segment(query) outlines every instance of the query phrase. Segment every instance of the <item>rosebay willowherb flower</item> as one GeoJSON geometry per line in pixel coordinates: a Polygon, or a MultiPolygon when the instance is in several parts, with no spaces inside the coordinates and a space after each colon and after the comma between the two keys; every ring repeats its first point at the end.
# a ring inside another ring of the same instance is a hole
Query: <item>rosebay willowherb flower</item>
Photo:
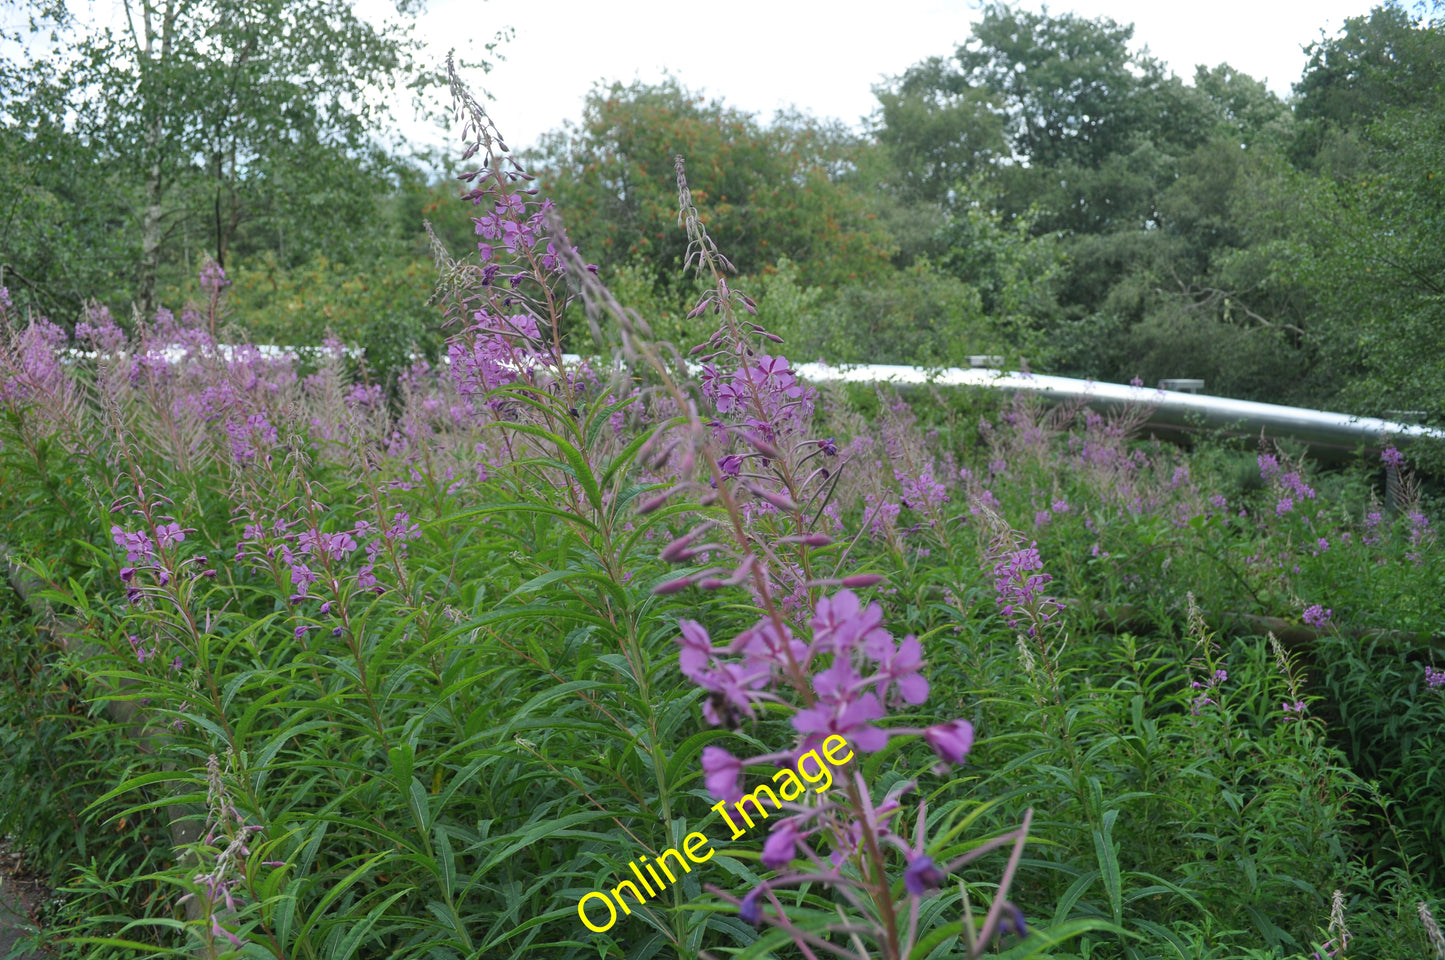
{"type": "MultiPolygon", "coordinates": [[[[226,767],[223,771],[219,758],[211,753],[207,765],[207,821],[197,854],[208,868],[194,875],[192,881],[198,888],[198,893],[186,894],[177,904],[182,904],[199,897],[202,913],[195,925],[207,951],[217,950],[217,941],[224,940],[233,948],[243,948],[247,943],[225,923],[238,912],[238,900],[244,896],[249,885],[246,862],[252,855],[250,846],[263,827],[247,823],[247,819],[237,807],[227,781],[235,776],[233,755],[228,750],[226,767]]],[[[264,861],[261,865],[268,868],[285,867],[284,861],[264,861]]]]}
{"type": "MultiPolygon", "coordinates": [[[[761,707],[788,715],[796,737],[787,749],[742,759],[717,744],[704,748],[702,766],[708,790],[724,801],[742,798],[739,780],[750,766],[780,763],[792,766],[831,737],[841,737],[865,753],[882,750],[895,735],[921,735],[943,766],[963,762],[973,744],[973,726],[961,719],[922,728],[887,722],[891,712],[919,707],[929,696],[922,643],[911,635],[897,642],[883,626],[882,609],[853,593],[880,580],[871,574],[822,573],[820,554],[833,539],[813,529],[839,470],[834,442],[808,437],[813,391],[799,384],[785,359],[767,352],[780,339],[737,312],[753,313],[753,302],[727,283],[728,262],[711,241],[692,201],[681,157],[676,160],[680,219],[689,236],[688,261],[714,282],[694,307],[694,315],[711,310],[721,322],[712,336],[692,352],[703,354],[699,400],[674,389],[674,402],[689,420],[670,452],[686,465],[683,478],[641,504],[644,512],[693,494],[700,508],[721,507],[721,514],[703,518],[662,549],[662,559],[681,564],[707,557],[701,568],[658,585],[658,594],[747,586],[763,614],[752,627],[718,645],[701,622],[680,620],[679,669],[708,694],[702,710],[708,724],[731,727],[758,717],[761,707]]],[[[737,906],[742,919],[783,929],[807,956],[821,946],[846,957],[870,955],[865,939],[885,958],[907,957],[917,945],[920,901],[956,870],[992,849],[1012,843],[1013,853],[982,925],[968,929],[969,954],[977,955],[1002,931],[1022,933],[1025,924],[1006,896],[1027,835],[1028,822],[942,865],[929,853],[925,806],[920,803],[912,843],[894,827],[912,783],[900,784],[879,801],[856,770],[827,802],[788,800],[763,847],[763,864],[778,874],[740,896],[707,888],[737,906]],[[843,948],[794,922],[775,890],[807,884],[832,890],[853,947],[843,948]],[[895,897],[889,865],[896,862],[905,881],[895,897]]],[[[583,276],[583,295],[593,307],[604,306],[623,322],[629,345],[648,358],[660,379],[671,374],[604,288],[583,276]]],[[[930,484],[916,493],[922,501],[937,495],[930,484]]]]}
{"type": "MultiPolygon", "coordinates": [[[[662,560],[695,567],[655,587],[656,594],[746,587],[763,614],[752,627],[718,645],[701,622],[682,620],[678,663],[683,673],[706,692],[703,715],[711,725],[733,727],[758,716],[760,707],[788,714],[796,737],[790,746],[762,756],[739,758],[717,744],[703,750],[702,767],[707,788],[720,798],[741,797],[739,778],[753,765],[781,762],[791,765],[829,737],[842,736],[865,752],[881,750],[894,735],[921,735],[943,765],[962,762],[973,745],[973,728],[962,719],[922,728],[886,722],[891,711],[921,706],[928,694],[921,642],[911,636],[897,642],[882,626],[882,610],[852,592],[880,582],[877,575],[829,569],[825,553],[833,538],[814,529],[840,468],[833,439],[808,437],[813,392],[799,383],[785,359],[770,352],[778,337],[740,314],[754,311],[752,301],[727,283],[728,262],[713,244],[695,208],[678,158],[679,218],[689,235],[688,261],[713,283],[693,310],[720,318],[715,334],[693,351],[703,366],[697,388],[685,390],[636,315],[624,310],[598,280],[576,269],[580,261],[556,222],[562,262],[571,265],[594,324],[603,313],[615,318],[628,355],[645,363],[682,417],[676,429],[653,444],[652,462],[671,461],[680,479],[638,502],[642,514],[693,500],[704,515],[661,549],[662,560]]],[[[884,958],[902,958],[919,943],[920,898],[952,872],[990,851],[1012,843],[1013,852],[985,918],[967,931],[968,950],[975,956],[1004,931],[1022,932],[1023,922],[1006,896],[1027,836],[1028,822],[944,864],[934,863],[926,841],[926,810],[920,805],[917,832],[911,844],[893,827],[912,784],[903,783],[879,801],[857,773],[843,778],[837,798],[815,805],[790,802],[763,847],[764,864],[780,873],[739,897],[711,887],[749,922],[780,927],[809,955],[821,945],[845,956],[864,956],[866,938],[884,958]],[[795,923],[774,890],[805,883],[832,890],[844,918],[836,925],[858,946],[843,949],[795,923]],[[907,880],[896,898],[890,876],[891,850],[907,880]]]]}
{"type": "Polygon", "coordinates": [[[996,602],[1010,629],[1024,631],[1030,638],[1039,638],[1044,628],[1054,619],[1061,607],[1058,601],[1043,592],[1053,577],[1045,572],[1036,541],[1025,547],[1018,545],[1008,531],[996,537],[990,557],[993,562],[992,574],[995,582],[996,602]]]}
{"type": "MultiPolygon", "coordinates": [[[[749,767],[777,764],[799,766],[802,757],[836,735],[865,753],[881,751],[893,736],[921,735],[943,767],[965,761],[975,734],[968,720],[959,719],[922,728],[887,723],[890,712],[922,706],[929,694],[921,643],[910,635],[897,642],[883,626],[881,608],[844,589],[817,601],[806,634],[765,618],[725,644],[715,645],[701,623],[681,620],[679,666],[685,675],[709,694],[702,713],[711,725],[736,726],[740,718],[754,719],[763,704],[787,711],[798,738],[790,749],[742,759],[719,746],[707,746],[702,761],[708,791],[725,802],[745,799],[739,780],[749,767]]],[[[1025,933],[1021,911],[1007,900],[1007,890],[1027,833],[1028,823],[946,863],[937,863],[929,852],[926,805],[920,802],[913,838],[900,835],[895,825],[912,782],[901,784],[878,802],[857,770],[842,782],[842,795],[820,803],[780,802],[787,815],[774,823],[761,855],[764,866],[778,873],[740,898],[709,887],[737,906],[743,918],[754,924],[769,923],[787,932],[802,948],[818,946],[819,936],[794,924],[774,890],[815,883],[837,891],[847,916],[845,927],[857,938],[870,939],[885,958],[909,956],[917,942],[920,899],[946,883],[948,876],[987,851],[1011,843],[1015,848],[991,908],[973,937],[979,950],[1001,932],[1025,933]],[[891,850],[904,871],[901,895],[895,896],[889,869],[891,850]]],[[[871,956],[844,950],[843,956],[871,956]]]]}
{"type": "Polygon", "coordinates": [[[1229,680],[1228,673],[1213,635],[1209,632],[1202,613],[1192,592],[1187,592],[1186,598],[1189,635],[1195,641],[1198,655],[1189,662],[1189,671],[1193,678],[1190,687],[1194,692],[1190,703],[1191,715],[1202,716],[1206,707],[1220,705],[1215,695],[1221,695],[1223,685],[1229,680]]]}
{"type": "MultiPolygon", "coordinates": [[[[595,274],[597,266],[583,263],[561,235],[550,199],[539,198],[533,176],[513,157],[483,109],[462,82],[449,55],[447,67],[454,107],[464,124],[465,161],[481,154],[481,165],[457,177],[472,187],[463,197],[477,209],[472,219],[477,240],[474,260],[455,261],[427,224],[440,277],[432,301],[442,304],[447,324],[456,328],[446,345],[450,382],[460,402],[451,414],[474,426],[541,423],[548,417],[531,400],[547,398],[572,411],[596,381],[586,366],[570,370],[563,357],[561,319],[576,296],[577,278],[568,272],[595,274]]],[[[524,429],[510,432],[501,450],[512,461],[532,455],[535,447],[524,429]]],[[[353,392],[348,399],[353,407],[373,405],[366,394],[353,392]]],[[[553,480],[575,496],[575,483],[562,474],[553,480]]]]}

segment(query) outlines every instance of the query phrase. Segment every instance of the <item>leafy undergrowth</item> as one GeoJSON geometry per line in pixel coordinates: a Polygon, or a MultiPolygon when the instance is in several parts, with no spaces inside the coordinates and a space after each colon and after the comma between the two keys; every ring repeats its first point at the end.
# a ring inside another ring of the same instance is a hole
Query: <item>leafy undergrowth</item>
{"type": "MultiPolygon", "coordinates": [[[[1144,407],[1116,416],[938,394],[851,396],[800,385],[718,271],[704,276],[719,330],[696,383],[589,275],[545,205],[526,195],[487,141],[477,195],[482,263],[441,258],[447,315],[460,322],[441,370],[419,362],[391,400],[355,377],[337,344],[304,379],[288,361],[216,346],[226,280],[214,267],[202,278],[209,300],[124,333],[99,312],[78,332],[99,358],[62,364],[63,330],[6,315],[0,496],[16,592],[6,600],[0,821],[61,888],[34,949],[74,957],[910,956],[1203,957],[1426,956],[1432,947],[1422,916],[1445,896],[1445,801],[1439,788],[1445,675],[1439,674],[1442,558],[1419,490],[1380,506],[1375,462],[1324,474],[1279,450],[1204,446],[1189,454],[1137,436],[1144,407]],[[786,766],[828,730],[846,736],[862,756],[827,805],[796,807],[767,834],[728,844],[717,811],[745,769],[786,766]],[[601,933],[581,925],[578,900],[617,882],[639,855],[681,848],[692,829],[715,839],[716,856],[601,933]],[[580,309],[620,345],[617,366],[566,366],[552,329],[580,309]],[[1239,613],[1305,623],[1287,641],[1239,632],[1239,613]]],[[[688,221],[703,268],[721,263],[699,222],[688,221]]]]}

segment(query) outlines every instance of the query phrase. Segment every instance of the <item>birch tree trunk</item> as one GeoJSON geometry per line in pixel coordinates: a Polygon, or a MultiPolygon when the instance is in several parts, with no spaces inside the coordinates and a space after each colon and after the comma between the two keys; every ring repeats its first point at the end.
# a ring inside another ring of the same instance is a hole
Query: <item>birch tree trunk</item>
{"type": "MultiPolygon", "coordinates": [[[[144,185],[145,207],[142,221],[140,270],[136,302],[141,316],[149,320],[156,311],[156,286],[160,258],[166,182],[163,173],[164,130],[162,126],[159,103],[151,102],[142,107],[152,114],[146,128],[145,147],[149,162],[144,185]]],[[[168,64],[176,13],[174,0],[170,0],[159,9],[149,0],[139,0],[140,24],[138,32],[135,23],[136,3],[126,0],[126,13],[132,39],[136,45],[142,70],[142,97],[152,101],[162,92],[155,88],[168,64]],[[156,25],[157,14],[160,20],[159,32],[156,25]]]]}

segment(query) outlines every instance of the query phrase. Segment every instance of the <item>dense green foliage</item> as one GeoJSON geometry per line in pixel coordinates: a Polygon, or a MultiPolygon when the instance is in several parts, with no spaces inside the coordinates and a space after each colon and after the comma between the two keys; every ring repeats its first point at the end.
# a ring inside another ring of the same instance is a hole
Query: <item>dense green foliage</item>
{"type": "Polygon", "coordinates": [[[1097,378],[1205,376],[1214,392],[1443,420],[1445,23],[1386,4],[1320,41],[1288,102],[1224,64],[1183,80],[1130,49],[1131,27],[990,4],[965,45],[885,83],[867,136],[793,113],[766,123],[670,83],[599,86],[581,119],[532,150],[542,193],[522,194],[489,143],[465,203],[381,147],[357,91],[402,76],[406,36],[364,26],[345,2],[155,4],[155,37],[70,36],[65,8],[0,0],[57,29],[77,59],[0,64],[0,424],[0,514],[8,584],[0,591],[0,829],[58,889],[22,950],[68,958],[810,958],[807,935],[848,957],[876,927],[885,960],[998,955],[1106,960],[1445,956],[1426,918],[1445,911],[1445,562],[1436,500],[1412,469],[1445,463],[1437,446],[1373,452],[1325,472],[1291,447],[1205,439],[1186,452],[1146,436],[1143,408],[1111,414],[964,393],[800,386],[782,358],[952,365],[977,352],[1097,378]],[[758,830],[603,933],[579,925],[577,900],[701,828],[716,840],[720,748],[775,765],[807,735],[800,703],[866,703],[846,682],[844,641],[804,670],[786,643],[800,704],[759,675],[715,691],[687,659],[687,620],[752,657],[766,626],[816,640],[845,587],[879,606],[876,668],[901,671],[873,700],[884,741],[859,753],[849,810],[894,810],[885,852],[837,832],[814,839],[834,870],[794,885],[758,830]],[[709,353],[695,381],[662,342],[709,353]],[[549,243],[564,226],[603,279],[549,243]],[[707,275],[717,241],[743,276],[707,275]],[[298,344],[301,360],[221,344],[298,344]]]}
{"type": "MultiPolygon", "coordinates": [[[[740,890],[768,875],[748,841],[724,846],[707,874],[682,881],[647,919],[583,938],[574,905],[638,853],[677,844],[694,827],[721,836],[697,760],[706,745],[769,751],[791,733],[770,715],[733,731],[701,721],[702,693],[677,673],[676,620],[692,616],[729,637],[757,615],[744,590],[655,596],[670,571],[657,552],[702,506],[638,507],[652,479],[637,454],[668,408],[622,392],[553,400],[502,386],[494,400],[526,403],[545,419],[517,420],[520,408],[469,408],[450,377],[409,374],[395,416],[353,384],[334,351],[303,384],[286,361],[219,357],[204,335],[223,311],[215,299],[188,320],[186,357],[169,373],[116,360],[62,372],[24,334],[9,357],[0,493],[17,590],[6,605],[3,820],[64,891],[39,942],[67,957],[210,955],[329,957],[657,956],[794,955],[739,921],[700,885],[740,890]],[[133,530],[163,538],[169,522],[186,535],[146,558],[119,547],[133,530]],[[205,893],[205,875],[230,877],[234,908],[205,893]],[[319,580],[296,595],[301,550],[311,549],[319,580]],[[333,557],[302,544],[319,536],[357,538],[337,547],[333,557]],[[228,934],[252,944],[228,954],[228,934]]],[[[811,428],[836,438],[844,465],[829,517],[836,543],[813,554],[815,569],[869,569],[888,578],[874,592],[890,630],[922,639],[934,695],[908,718],[920,727],[962,713],[979,733],[967,765],[941,777],[904,735],[859,768],[878,793],[917,778],[933,815],[978,839],[1007,830],[1032,807],[1031,841],[1010,895],[1040,933],[1009,956],[1303,958],[1327,939],[1332,891],[1340,890],[1354,949],[1367,956],[1421,956],[1429,947],[1414,904],[1442,904],[1445,808],[1435,787],[1445,695],[1422,668],[1441,666],[1441,550],[1412,486],[1393,517],[1381,514],[1371,464],[1323,475],[1282,456],[1207,445],[1191,454],[1130,436],[1131,421],[923,391],[911,400],[858,390],[822,402],[811,428]],[[995,596],[995,565],[1010,526],[1035,542],[1063,609],[1060,626],[1034,639],[1010,628],[995,596]],[[1240,616],[1273,616],[1291,651],[1245,625],[1240,616]],[[952,500],[908,501],[921,476],[952,500]]],[[[1000,862],[986,858],[958,875],[986,906],[1000,862]]],[[[957,894],[930,899],[929,924],[960,908],[957,894]]]]}

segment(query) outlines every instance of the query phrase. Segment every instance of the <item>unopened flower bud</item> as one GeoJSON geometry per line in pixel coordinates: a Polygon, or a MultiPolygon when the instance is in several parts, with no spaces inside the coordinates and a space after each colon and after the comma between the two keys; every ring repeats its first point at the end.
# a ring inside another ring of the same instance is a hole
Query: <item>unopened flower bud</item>
{"type": "Polygon", "coordinates": [[[655,470],[659,470],[665,465],[668,458],[674,449],[679,445],[680,441],[674,440],[657,453],[650,458],[650,466],[655,470]]]}
{"type": "Polygon", "coordinates": [[[783,456],[782,452],[768,440],[754,433],[748,433],[742,438],[751,446],[769,459],[781,460],[783,456]]]}
{"type": "Polygon", "coordinates": [[[771,491],[754,484],[749,484],[748,489],[755,495],[781,510],[792,512],[799,510],[798,505],[785,495],[771,491]]]}
{"type": "Polygon", "coordinates": [[[742,900],[739,906],[739,915],[741,919],[755,926],[759,925],[761,921],[761,908],[758,903],[758,896],[763,887],[757,887],[748,893],[742,900]]]}
{"type": "Polygon", "coordinates": [[[703,523],[671,542],[662,550],[660,555],[663,560],[670,562],[676,562],[676,554],[687,548],[698,538],[712,529],[716,525],[716,521],[708,521],[703,523]]]}
{"type": "Polygon", "coordinates": [[[665,582],[653,588],[653,595],[666,595],[680,592],[692,584],[692,577],[684,577],[665,582]]]}
{"type": "Polygon", "coordinates": [[[794,543],[812,547],[825,547],[833,543],[833,538],[826,534],[816,532],[799,535],[790,535],[781,538],[781,542],[794,543]]]}
{"type": "Polygon", "coordinates": [[[842,578],[841,582],[842,586],[850,588],[863,588],[873,586],[885,579],[882,575],[874,574],[859,574],[842,578]]]}
{"type": "Polygon", "coordinates": [[[722,582],[727,585],[736,585],[741,583],[746,579],[755,563],[756,559],[754,555],[750,554],[743,559],[743,560],[733,573],[722,582]]]}
{"type": "Polygon", "coordinates": [[[926,855],[920,855],[908,864],[904,875],[905,887],[908,893],[917,896],[938,888],[947,877],[936,865],[934,860],[926,855]]]}
{"type": "Polygon", "coordinates": [[[642,515],[650,513],[664,506],[667,501],[678,492],[680,488],[675,487],[671,489],[642,501],[637,508],[637,514],[642,515]]]}
{"type": "Polygon", "coordinates": [[[697,317],[704,313],[712,297],[711,293],[703,295],[691,311],[686,315],[689,320],[697,317]]]}

